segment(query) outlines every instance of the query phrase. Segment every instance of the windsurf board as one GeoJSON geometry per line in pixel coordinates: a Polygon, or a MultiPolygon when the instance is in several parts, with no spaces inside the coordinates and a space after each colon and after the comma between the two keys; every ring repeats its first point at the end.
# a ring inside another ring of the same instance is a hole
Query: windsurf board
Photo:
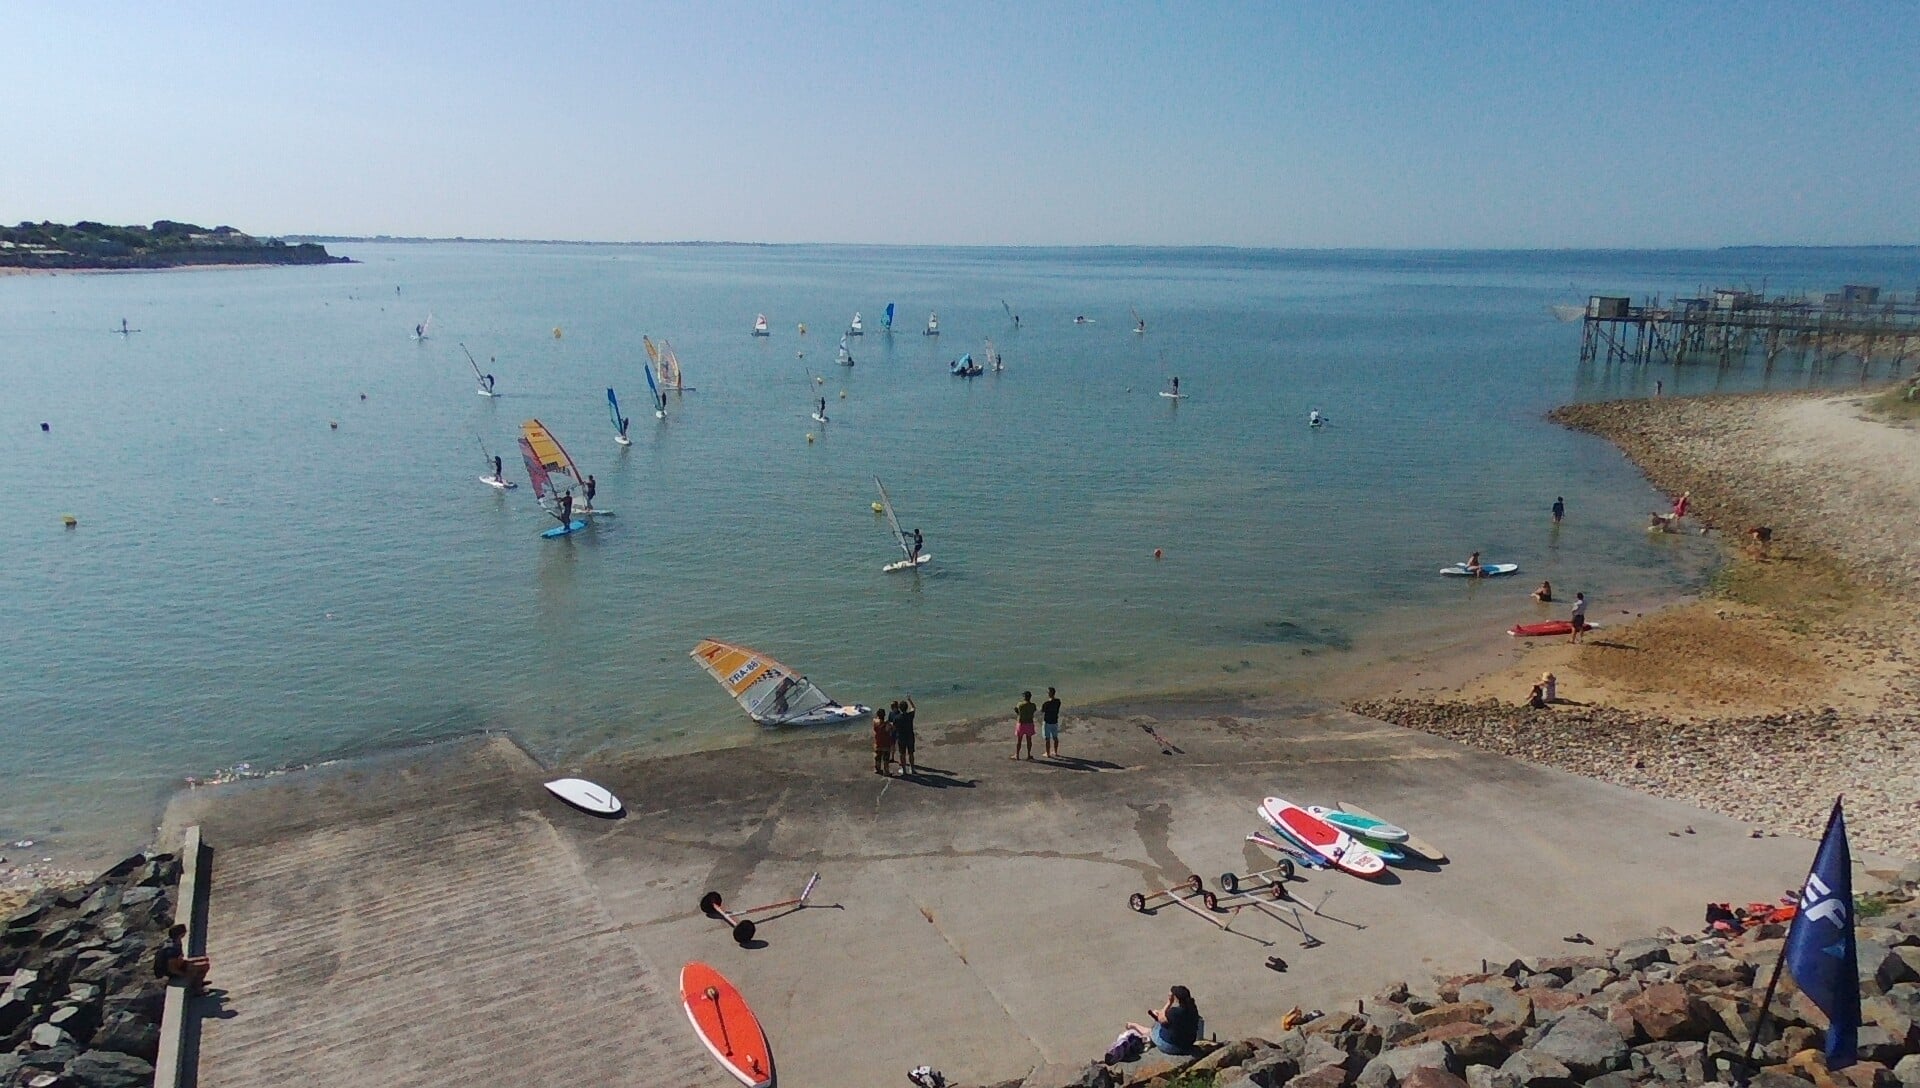
{"type": "Polygon", "coordinates": [[[725,1070],[749,1088],[770,1088],[774,1083],[774,1069],[769,1045],[759,1021],[737,989],[713,968],[703,963],[691,962],[683,967],[680,978],[682,1003],[698,1038],[725,1070]]]}

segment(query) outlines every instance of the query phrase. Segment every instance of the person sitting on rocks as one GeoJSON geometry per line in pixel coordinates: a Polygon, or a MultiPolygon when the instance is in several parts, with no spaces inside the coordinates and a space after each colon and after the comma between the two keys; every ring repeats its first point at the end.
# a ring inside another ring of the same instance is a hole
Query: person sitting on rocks
{"type": "Polygon", "coordinates": [[[1536,683],[1531,688],[1526,705],[1534,709],[1546,709],[1548,704],[1544,691],[1543,685],[1536,683]]]}
{"type": "Polygon", "coordinates": [[[1141,1024],[1128,1023],[1128,1029],[1147,1037],[1165,1054],[1182,1055],[1191,1053],[1200,1035],[1201,1019],[1200,1014],[1188,988],[1181,985],[1171,986],[1168,1000],[1160,1010],[1148,1010],[1154,1025],[1151,1029],[1141,1024]]]}
{"type": "Polygon", "coordinates": [[[176,924],[169,930],[168,941],[155,956],[155,976],[195,986],[204,986],[210,971],[210,959],[205,956],[187,956],[185,949],[188,927],[183,924],[176,924]]]}
{"type": "Polygon", "coordinates": [[[1768,551],[1772,536],[1772,531],[1770,527],[1762,526],[1754,526],[1747,531],[1747,535],[1753,540],[1761,554],[1765,555],[1768,551]]]}

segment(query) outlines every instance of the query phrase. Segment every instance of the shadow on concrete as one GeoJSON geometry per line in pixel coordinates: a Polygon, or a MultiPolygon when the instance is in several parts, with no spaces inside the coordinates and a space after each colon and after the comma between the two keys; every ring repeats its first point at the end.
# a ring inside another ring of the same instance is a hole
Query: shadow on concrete
{"type": "Polygon", "coordinates": [[[1055,756],[1045,757],[1035,761],[1042,765],[1066,770],[1095,772],[1105,770],[1122,770],[1122,765],[1107,760],[1089,760],[1076,757],[1055,756]]]}
{"type": "Polygon", "coordinates": [[[897,777],[901,781],[936,789],[962,788],[969,789],[976,788],[977,784],[976,780],[959,778],[952,771],[922,766],[910,773],[903,773],[897,777]]]}

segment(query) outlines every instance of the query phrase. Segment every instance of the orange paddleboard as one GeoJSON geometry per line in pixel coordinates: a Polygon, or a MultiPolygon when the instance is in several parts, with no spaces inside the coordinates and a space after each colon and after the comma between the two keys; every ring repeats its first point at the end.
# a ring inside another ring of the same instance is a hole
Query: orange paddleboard
{"type": "Polygon", "coordinates": [[[713,968],[703,963],[691,962],[683,967],[680,981],[684,1007],[698,1037],[725,1069],[749,1088],[770,1088],[774,1083],[774,1072],[769,1045],[758,1020],[736,988],[713,968]]]}

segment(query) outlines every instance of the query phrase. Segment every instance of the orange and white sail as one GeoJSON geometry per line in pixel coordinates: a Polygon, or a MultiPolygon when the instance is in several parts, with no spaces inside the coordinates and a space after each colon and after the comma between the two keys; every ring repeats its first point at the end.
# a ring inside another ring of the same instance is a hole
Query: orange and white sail
{"type": "Polygon", "coordinates": [[[683,388],[681,367],[670,341],[662,341],[660,355],[656,363],[662,388],[679,391],[683,388]]]}
{"type": "Polygon", "coordinates": [[[538,419],[530,419],[523,423],[521,433],[523,455],[530,456],[528,462],[530,470],[536,463],[548,477],[565,477],[555,485],[557,489],[569,489],[584,482],[585,475],[549,430],[538,419]]]}
{"type": "Polygon", "coordinates": [[[864,707],[839,705],[806,678],[767,655],[745,646],[704,638],[689,655],[731,695],[756,723],[765,725],[802,724],[856,719],[870,712],[864,707]]]}

